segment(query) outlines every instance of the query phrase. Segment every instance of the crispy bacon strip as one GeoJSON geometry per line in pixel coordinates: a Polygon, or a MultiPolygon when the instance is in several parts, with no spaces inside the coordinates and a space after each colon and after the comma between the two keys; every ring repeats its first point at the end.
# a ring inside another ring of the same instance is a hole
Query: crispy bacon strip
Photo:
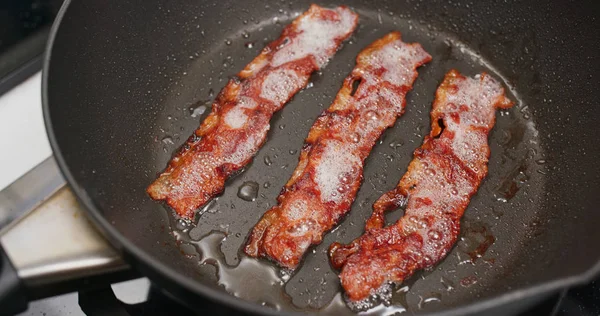
{"type": "Polygon", "coordinates": [[[402,282],[416,270],[431,267],[442,259],[454,245],[459,233],[460,219],[471,198],[487,173],[487,164],[490,152],[487,137],[495,122],[495,109],[509,109],[513,104],[504,94],[504,90],[500,84],[484,72],[473,79],[464,77],[457,70],[451,70],[446,76],[437,91],[431,114],[432,129],[421,147],[415,150],[414,157],[405,174],[395,189],[385,194],[374,204],[372,217],[367,221],[365,234],[346,246],[335,242],[330,248],[330,258],[334,267],[341,269],[340,279],[350,301],[363,300],[389,282],[402,282]],[[406,203],[405,215],[393,225],[385,226],[384,212],[396,209],[406,203]]]}
{"type": "Polygon", "coordinates": [[[419,44],[407,44],[402,42],[400,33],[393,32],[371,44],[358,55],[355,68],[345,80],[333,103],[314,123],[305,142],[297,167],[278,198],[278,205],[267,211],[251,232],[245,251],[248,255],[269,257],[285,268],[295,269],[309,245],[320,243],[325,232],[334,227],[349,210],[362,181],[363,163],[377,140],[385,129],[389,128],[404,111],[405,97],[417,76],[416,68],[432,59],[419,44]]]}
{"type": "Polygon", "coordinates": [[[312,4],[309,10],[297,18],[284,29],[280,38],[271,43],[243,70],[223,88],[212,105],[212,111],[179,152],[170,162],[165,170],[147,189],[148,194],[155,200],[164,200],[182,217],[191,219],[196,209],[223,191],[226,179],[249,163],[266,139],[270,119],[292,96],[306,85],[311,74],[325,65],[328,59],[333,56],[343,41],[349,37],[356,27],[359,16],[347,8],[326,9],[312,4]]]}

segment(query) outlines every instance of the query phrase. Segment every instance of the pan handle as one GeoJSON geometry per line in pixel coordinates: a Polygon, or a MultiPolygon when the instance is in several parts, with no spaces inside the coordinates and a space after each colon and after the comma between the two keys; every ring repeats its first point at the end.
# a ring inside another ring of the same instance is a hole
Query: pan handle
{"type": "Polygon", "coordinates": [[[94,287],[132,278],[137,276],[123,260],[119,252],[108,243],[93,226],[86,217],[86,213],[62,178],[53,158],[51,157],[0,193],[0,214],[23,212],[22,216],[0,231],[0,314],[13,314],[26,309],[28,301],[67,292],[84,287],[94,287]],[[37,183],[26,183],[39,179],[46,179],[59,177],[63,181],[46,181],[48,187],[35,191],[52,192],[45,197],[27,196],[28,190],[20,192],[14,188],[34,188],[37,183]],[[56,185],[54,189],[50,188],[50,184],[56,185]]]}

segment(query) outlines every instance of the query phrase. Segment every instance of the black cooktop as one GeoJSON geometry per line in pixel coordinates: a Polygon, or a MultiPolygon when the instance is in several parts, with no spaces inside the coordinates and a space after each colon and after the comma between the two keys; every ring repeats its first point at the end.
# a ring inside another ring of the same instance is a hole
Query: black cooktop
{"type": "MultiPolygon", "coordinates": [[[[106,316],[111,315],[134,316],[192,315],[197,314],[174,301],[157,288],[152,287],[146,302],[134,305],[129,305],[119,302],[110,288],[99,289],[79,293],[79,304],[87,316],[106,316]]],[[[516,315],[521,316],[542,316],[546,315],[555,316],[591,316],[600,315],[600,279],[585,286],[572,288],[551,296],[516,315]]],[[[217,306],[208,300],[205,304],[206,308],[198,314],[209,315],[244,315],[241,313],[230,310],[221,306],[217,306]]]]}
{"type": "Polygon", "coordinates": [[[34,73],[41,70],[42,56],[51,25],[61,5],[64,0],[0,0],[0,94],[4,93],[34,73]]]}

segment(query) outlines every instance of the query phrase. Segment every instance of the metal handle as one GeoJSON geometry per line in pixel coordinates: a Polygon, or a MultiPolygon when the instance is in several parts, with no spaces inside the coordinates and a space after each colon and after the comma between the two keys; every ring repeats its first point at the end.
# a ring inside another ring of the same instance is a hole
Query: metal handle
{"type": "MultiPolygon", "coordinates": [[[[80,205],[60,174],[53,158],[51,157],[0,193],[0,214],[6,214],[7,205],[12,208],[11,213],[19,212],[24,215],[0,231],[0,245],[26,290],[29,300],[57,294],[71,290],[83,284],[94,284],[89,279],[102,275],[103,284],[133,277],[119,253],[100,235],[86,217],[86,213],[80,205]],[[36,179],[55,179],[51,181],[44,181],[47,185],[41,189],[36,179]],[[36,196],[33,191],[52,193],[44,197],[36,196]],[[37,183],[37,189],[27,192],[26,188],[36,188],[37,183]],[[57,177],[63,181],[56,181],[57,177]]],[[[10,296],[5,295],[9,289],[0,288],[0,297],[10,296]]]]}

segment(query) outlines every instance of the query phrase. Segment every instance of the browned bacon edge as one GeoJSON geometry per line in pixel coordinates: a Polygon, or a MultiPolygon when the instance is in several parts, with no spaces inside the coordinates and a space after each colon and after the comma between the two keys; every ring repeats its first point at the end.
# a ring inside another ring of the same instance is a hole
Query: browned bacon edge
{"type": "Polygon", "coordinates": [[[311,5],[310,9],[285,27],[280,37],[263,49],[261,53],[221,90],[213,104],[211,112],[195,132],[172,159],[165,170],[147,189],[147,193],[155,200],[165,200],[182,218],[192,218],[196,209],[223,191],[226,179],[247,165],[266,139],[270,118],[298,91],[306,85],[312,72],[321,68],[356,28],[358,16],[348,8],[325,9],[316,5],[311,5]]]}
{"type": "Polygon", "coordinates": [[[431,267],[442,259],[454,245],[459,233],[460,219],[471,198],[486,175],[489,152],[487,137],[495,122],[495,110],[510,108],[513,103],[505,96],[503,87],[487,74],[481,74],[474,79],[463,77],[457,70],[451,70],[446,76],[437,91],[431,114],[432,129],[421,147],[415,150],[414,157],[405,174],[395,189],[385,194],[374,204],[372,217],[367,221],[364,235],[347,245],[335,243],[330,246],[330,257],[332,265],[341,270],[340,277],[342,285],[350,301],[356,303],[366,299],[387,284],[393,282],[401,282],[420,269],[431,267]],[[394,224],[385,227],[384,212],[396,209],[406,204],[405,215],[394,224]]]}
{"type": "Polygon", "coordinates": [[[405,97],[417,76],[416,68],[429,61],[431,57],[417,44],[402,43],[400,32],[392,32],[368,46],[358,55],[355,68],[345,80],[332,105],[316,121],[311,129],[303,147],[297,167],[278,198],[278,205],[267,211],[252,231],[245,249],[246,254],[254,257],[265,256],[290,269],[296,268],[309,246],[320,243],[324,234],[336,225],[349,210],[362,181],[362,172],[364,160],[384,130],[393,125],[395,121],[404,111],[405,97]]]}

